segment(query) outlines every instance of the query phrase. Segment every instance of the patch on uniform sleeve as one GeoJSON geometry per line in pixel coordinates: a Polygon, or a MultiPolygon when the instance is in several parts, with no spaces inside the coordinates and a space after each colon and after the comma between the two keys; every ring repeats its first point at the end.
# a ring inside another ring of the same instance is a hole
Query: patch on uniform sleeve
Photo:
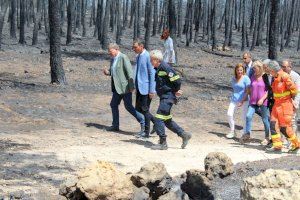
{"type": "Polygon", "coordinates": [[[174,73],[170,72],[168,74],[169,77],[173,77],[174,75],[174,73]]]}

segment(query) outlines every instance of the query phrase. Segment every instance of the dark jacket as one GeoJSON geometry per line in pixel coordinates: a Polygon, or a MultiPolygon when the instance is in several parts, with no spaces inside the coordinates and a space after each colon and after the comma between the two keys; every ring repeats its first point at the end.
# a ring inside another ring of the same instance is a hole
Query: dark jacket
{"type": "Polygon", "coordinates": [[[160,98],[161,99],[176,99],[175,94],[179,89],[180,91],[181,84],[181,80],[179,76],[180,75],[177,75],[174,69],[168,64],[163,61],[162,61],[159,67],[157,68],[155,76],[156,86],[156,90],[157,94],[160,98]]]}

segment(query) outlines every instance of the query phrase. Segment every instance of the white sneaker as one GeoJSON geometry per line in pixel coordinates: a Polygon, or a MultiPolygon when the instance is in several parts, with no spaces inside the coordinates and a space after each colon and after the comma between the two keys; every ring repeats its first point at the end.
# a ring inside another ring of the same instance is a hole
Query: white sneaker
{"type": "Polygon", "coordinates": [[[227,134],[226,137],[226,138],[231,139],[235,137],[236,137],[236,136],[235,132],[231,132],[227,134]]]}

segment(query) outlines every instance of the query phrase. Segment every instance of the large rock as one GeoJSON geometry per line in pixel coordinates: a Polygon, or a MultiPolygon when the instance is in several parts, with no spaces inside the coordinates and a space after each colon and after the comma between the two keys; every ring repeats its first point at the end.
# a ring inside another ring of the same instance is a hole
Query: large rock
{"type": "Polygon", "coordinates": [[[60,193],[69,199],[74,200],[82,200],[86,199],[91,200],[132,200],[134,196],[134,187],[128,176],[121,172],[115,169],[113,165],[107,162],[99,161],[85,169],[79,174],[78,178],[78,182],[72,181],[68,183],[61,187],[60,193]]]}
{"type": "Polygon", "coordinates": [[[242,185],[241,190],[241,199],[246,200],[275,200],[273,199],[280,200],[300,200],[300,171],[298,170],[291,171],[277,170],[270,169],[262,173],[257,176],[245,178],[242,185]]]}
{"type": "Polygon", "coordinates": [[[186,172],[187,176],[186,177],[186,181],[181,185],[181,189],[186,193],[187,193],[190,198],[196,200],[212,200],[214,199],[211,191],[211,183],[209,179],[205,176],[205,172],[197,170],[190,170],[186,172]]]}
{"type": "Polygon", "coordinates": [[[165,166],[161,163],[157,163],[151,162],[142,167],[138,173],[132,175],[131,180],[136,187],[142,187],[144,186],[150,189],[150,197],[153,199],[158,199],[158,197],[166,193],[171,189],[172,185],[172,180],[171,176],[167,173],[165,166]]]}
{"type": "Polygon", "coordinates": [[[205,167],[206,176],[210,179],[212,180],[213,178],[218,176],[221,178],[223,178],[233,173],[234,171],[233,164],[231,160],[225,153],[219,152],[212,152],[207,155],[204,161],[205,167]]]}

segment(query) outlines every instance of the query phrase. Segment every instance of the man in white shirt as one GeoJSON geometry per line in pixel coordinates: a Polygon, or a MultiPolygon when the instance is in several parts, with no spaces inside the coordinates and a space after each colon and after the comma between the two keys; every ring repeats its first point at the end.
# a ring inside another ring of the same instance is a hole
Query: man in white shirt
{"type": "MultiPolygon", "coordinates": [[[[300,75],[292,69],[292,62],[289,60],[287,59],[282,61],[281,66],[282,70],[290,75],[292,80],[296,85],[298,90],[300,91],[300,75]]],[[[297,136],[297,112],[299,107],[300,99],[300,93],[297,93],[297,94],[293,100],[293,104],[295,111],[294,116],[292,121],[293,125],[294,132],[295,132],[297,136]]]]}
{"type": "Polygon", "coordinates": [[[243,52],[243,61],[246,73],[246,74],[250,79],[251,77],[254,73],[253,67],[252,64],[253,66],[252,58],[251,54],[249,52],[245,52],[244,54],[243,52]]]}

